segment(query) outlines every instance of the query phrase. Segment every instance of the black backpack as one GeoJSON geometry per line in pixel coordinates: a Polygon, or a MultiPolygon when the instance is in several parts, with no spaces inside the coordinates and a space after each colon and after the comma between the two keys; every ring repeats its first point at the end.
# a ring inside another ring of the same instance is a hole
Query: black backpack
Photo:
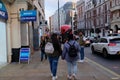
{"type": "Polygon", "coordinates": [[[76,43],[74,42],[72,46],[68,41],[68,43],[70,47],[69,48],[68,55],[71,57],[76,57],[77,55],[77,50],[74,44],[76,43]]]}

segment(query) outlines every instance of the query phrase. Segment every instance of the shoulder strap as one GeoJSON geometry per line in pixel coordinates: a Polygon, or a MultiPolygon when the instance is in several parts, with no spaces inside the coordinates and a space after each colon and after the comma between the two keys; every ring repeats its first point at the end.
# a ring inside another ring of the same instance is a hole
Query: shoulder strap
{"type": "Polygon", "coordinates": [[[68,41],[67,43],[71,46],[71,45],[68,41]]]}
{"type": "MultiPolygon", "coordinates": [[[[67,43],[71,46],[72,46],[68,41],[67,43]]],[[[75,40],[73,44],[74,46],[75,42],[75,40]]]]}

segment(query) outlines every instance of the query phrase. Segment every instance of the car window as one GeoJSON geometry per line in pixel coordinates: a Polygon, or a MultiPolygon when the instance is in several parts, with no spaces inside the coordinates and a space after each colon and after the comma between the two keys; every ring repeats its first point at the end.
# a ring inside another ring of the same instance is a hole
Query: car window
{"type": "Polygon", "coordinates": [[[120,34],[110,34],[107,36],[120,36],[120,34]]]}
{"type": "Polygon", "coordinates": [[[107,39],[103,38],[102,37],[100,42],[103,43],[107,43],[107,39]]]}
{"type": "Polygon", "coordinates": [[[96,43],[100,42],[100,41],[99,37],[98,39],[95,39],[94,42],[96,43]]]}
{"type": "Polygon", "coordinates": [[[120,43],[120,38],[113,38],[115,39],[110,39],[110,43],[120,43]]]}

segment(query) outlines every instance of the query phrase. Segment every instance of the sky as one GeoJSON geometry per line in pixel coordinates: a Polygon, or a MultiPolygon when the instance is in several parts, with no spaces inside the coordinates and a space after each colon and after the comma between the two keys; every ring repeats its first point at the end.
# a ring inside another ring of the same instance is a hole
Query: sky
{"type": "MultiPolygon", "coordinates": [[[[50,16],[52,16],[58,8],[58,0],[45,0],[45,12],[46,20],[48,20],[50,16]]],[[[61,8],[67,1],[71,1],[76,2],[78,0],[59,0],[59,4],[61,8]]]]}

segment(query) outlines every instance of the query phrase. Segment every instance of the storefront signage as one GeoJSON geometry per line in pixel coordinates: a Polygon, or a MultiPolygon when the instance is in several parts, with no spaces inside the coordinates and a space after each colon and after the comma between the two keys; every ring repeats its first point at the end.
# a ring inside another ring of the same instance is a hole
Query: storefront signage
{"type": "Polygon", "coordinates": [[[28,62],[29,63],[30,52],[30,48],[21,48],[20,53],[19,59],[19,63],[24,62],[28,62]]]}
{"type": "Polygon", "coordinates": [[[21,11],[20,14],[20,19],[22,22],[27,21],[36,21],[36,17],[37,13],[36,10],[27,10],[25,11],[21,11]]]}
{"type": "Polygon", "coordinates": [[[8,14],[4,4],[2,4],[4,3],[0,1],[0,18],[6,19],[7,21],[8,17],[8,14]]]}

